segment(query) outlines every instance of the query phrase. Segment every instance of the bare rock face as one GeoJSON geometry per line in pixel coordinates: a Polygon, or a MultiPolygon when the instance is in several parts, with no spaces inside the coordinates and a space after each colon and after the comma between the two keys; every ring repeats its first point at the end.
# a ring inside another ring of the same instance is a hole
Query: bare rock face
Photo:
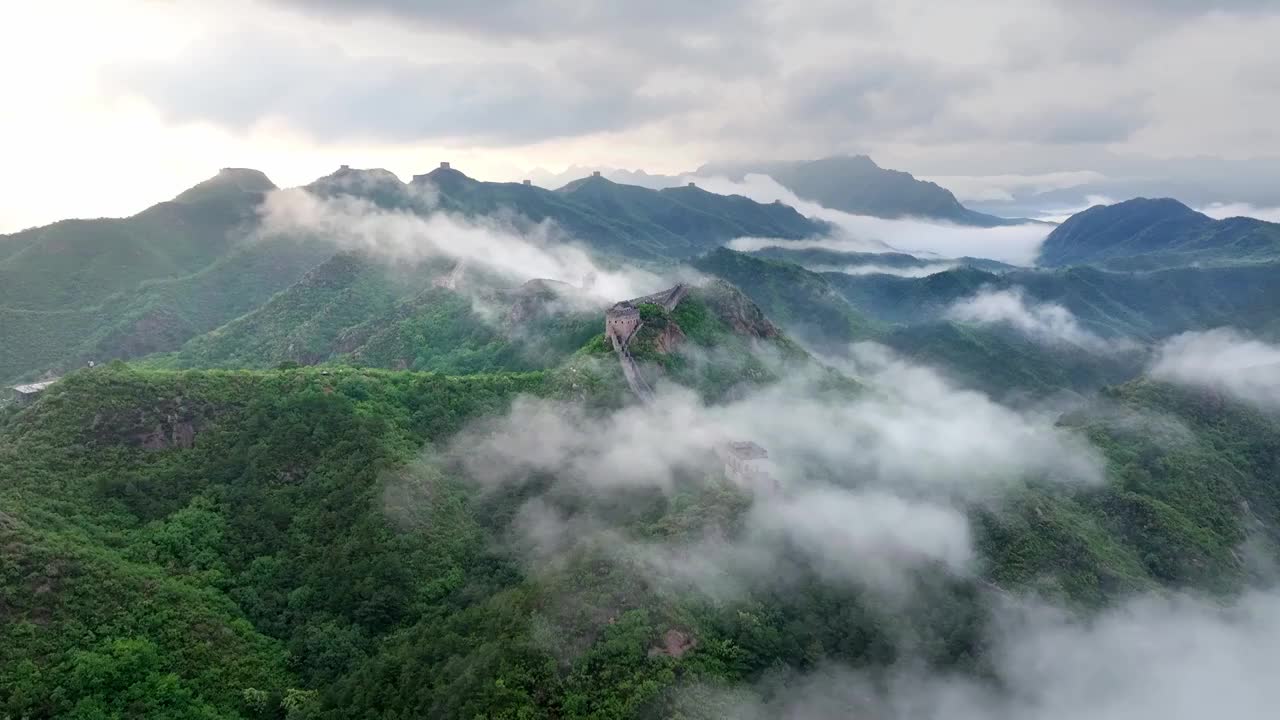
{"type": "Polygon", "coordinates": [[[148,450],[161,450],[175,447],[185,449],[192,448],[197,433],[193,423],[189,420],[183,420],[174,415],[169,415],[164,422],[156,424],[153,430],[138,435],[136,439],[141,447],[148,450]]]}
{"type": "Polygon", "coordinates": [[[769,320],[760,308],[738,289],[729,283],[719,280],[715,280],[701,287],[697,291],[702,299],[714,314],[737,334],[762,339],[778,338],[782,335],[780,329],[769,320]]]}
{"type": "Polygon", "coordinates": [[[668,322],[656,340],[656,348],[658,352],[666,354],[673,352],[686,340],[686,336],[679,326],[674,322],[668,322]]]}
{"type": "Polygon", "coordinates": [[[661,655],[675,658],[679,658],[697,645],[697,638],[673,628],[664,633],[661,646],[650,649],[648,656],[652,657],[661,655]]]}

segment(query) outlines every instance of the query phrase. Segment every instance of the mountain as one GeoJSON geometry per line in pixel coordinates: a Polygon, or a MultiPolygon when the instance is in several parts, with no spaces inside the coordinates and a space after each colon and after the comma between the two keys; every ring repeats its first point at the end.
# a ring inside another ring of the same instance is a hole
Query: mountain
{"type": "Polygon", "coordinates": [[[909,173],[881,168],[870,158],[864,155],[829,157],[811,161],[743,164],[705,165],[698,170],[699,175],[724,175],[736,181],[751,173],[768,175],[801,198],[833,209],[855,214],[887,218],[920,217],[982,227],[991,227],[1029,222],[1023,219],[1006,219],[969,210],[962,205],[951,192],[932,182],[918,180],[909,173]]]}
{"type": "Polygon", "coordinates": [[[71,310],[100,302],[114,293],[134,287],[144,280],[179,277],[203,268],[228,251],[243,236],[263,195],[276,187],[262,173],[252,170],[225,168],[213,178],[127,219],[67,220],[0,238],[0,292],[0,306],[20,310],[71,310]]]}
{"type": "Polygon", "coordinates": [[[1069,217],[1047,237],[1041,249],[1039,264],[1056,267],[1074,264],[1095,264],[1114,269],[1150,269],[1191,265],[1273,261],[1280,259],[1280,225],[1243,217],[1215,220],[1172,199],[1137,198],[1108,206],[1095,206],[1069,217]]]}
{"type": "Polygon", "coordinates": [[[173,349],[195,335],[206,332],[258,306],[335,251],[331,245],[321,241],[268,243],[251,241],[258,203],[274,186],[260,171],[224,168],[218,175],[130,218],[65,221],[0,238],[0,247],[12,250],[0,264],[0,382],[47,370],[59,372],[96,360],[133,357],[173,349]]]}

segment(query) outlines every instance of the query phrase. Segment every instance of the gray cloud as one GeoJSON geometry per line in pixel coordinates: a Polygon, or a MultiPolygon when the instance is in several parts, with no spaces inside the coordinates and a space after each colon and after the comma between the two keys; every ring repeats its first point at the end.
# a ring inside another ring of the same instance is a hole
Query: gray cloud
{"type": "Polygon", "coordinates": [[[177,121],[213,121],[241,133],[262,126],[300,131],[321,142],[466,143],[476,150],[514,149],[539,155],[534,163],[599,163],[607,156],[650,159],[661,169],[713,160],[793,159],[856,151],[872,152],[884,165],[927,175],[1040,175],[1059,172],[1094,172],[1107,178],[1088,187],[993,201],[986,209],[1026,216],[1046,207],[1075,205],[1085,195],[1176,195],[1191,203],[1246,202],[1262,207],[1280,205],[1278,163],[1280,133],[1267,119],[1279,111],[1274,54],[1265,51],[1280,25],[1280,9],[1267,2],[1008,3],[986,0],[940,10],[922,2],[812,0],[687,3],[573,3],[566,0],[502,0],[496,3],[262,0],[224,25],[216,17],[185,51],[166,63],[110,68],[102,74],[110,94],[142,96],[177,121]],[[383,31],[396,42],[370,43],[383,31]],[[285,32],[291,19],[304,30],[285,32]]]}
{"type": "Polygon", "coordinates": [[[604,0],[586,4],[565,0],[499,0],[483,3],[458,3],[442,0],[273,0],[279,4],[302,10],[327,12],[342,16],[377,15],[417,23],[430,28],[444,28],[509,37],[548,36],[558,37],[600,33],[609,35],[652,32],[680,33],[704,31],[718,27],[739,27],[750,22],[753,4],[726,0],[711,0],[691,5],[680,0],[657,0],[647,3],[634,3],[623,0],[604,0]]]}
{"type": "Polygon", "coordinates": [[[251,32],[203,38],[178,65],[117,67],[107,70],[109,81],[145,98],[178,120],[211,120],[244,131],[267,119],[278,119],[323,141],[374,139],[395,142],[459,138],[500,146],[624,128],[677,109],[673,97],[647,93],[630,84],[601,81],[607,63],[542,66],[527,62],[494,58],[430,63],[396,56],[351,56],[339,46],[322,42],[307,45],[287,33],[251,32]]]}

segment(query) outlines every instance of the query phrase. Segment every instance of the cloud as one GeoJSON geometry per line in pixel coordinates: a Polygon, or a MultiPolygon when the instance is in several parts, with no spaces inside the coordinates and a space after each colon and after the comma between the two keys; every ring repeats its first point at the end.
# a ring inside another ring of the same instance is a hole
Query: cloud
{"type": "MultiPolygon", "coordinates": [[[[998,176],[1097,171],[1109,179],[1083,191],[1118,197],[1172,195],[1194,205],[1235,200],[1269,208],[1280,204],[1280,131],[1275,126],[1277,61],[1268,44],[1280,28],[1280,11],[1263,0],[1246,12],[1236,3],[1025,3],[979,0],[922,14],[914,1],[765,0],[643,3],[504,0],[488,3],[233,0],[233,5],[116,0],[107,6],[79,8],[80,25],[69,29],[61,6],[30,2],[8,14],[0,63],[13,68],[38,58],[41,71],[11,78],[3,136],[24,138],[6,150],[11,206],[0,221],[10,224],[137,211],[224,164],[261,166],[287,185],[311,176],[316,168],[349,159],[409,172],[444,153],[493,179],[519,180],[526,168],[610,164],[672,173],[708,161],[791,160],[857,151],[924,176],[998,176]],[[48,157],[77,156],[77,173],[59,173],[48,157]],[[51,199],[36,189],[56,183],[64,190],[51,199]]],[[[1000,210],[1029,216],[1044,206],[1073,205],[1079,196],[1026,197],[1009,189],[1020,200],[1000,210]]]]}
{"type": "Polygon", "coordinates": [[[464,262],[471,268],[487,270],[515,283],[538,278],[561,281],[577,287],[590,275],[595,281],[585,292],[604,301],[633,297],[662,288],[663,280],[647,272],[635,269],[609,270],[598,265],[591,254],[547,221],[524,229],[496,218],[470,219],[440,211],[425,214],[379,207],[367,199],[347,194],[323,197],[299,188],[269,193],[260,208],[259,236],[266,239],[320,236],[346,250],[357,250],[392,263],[421,261],[438,257],[464,262]]]}
{"type": "Polygon", "coordinates": [[[374,140],[384,142],[408,142],[429,139],[460,139],[492,145],[533,143],[551,138],[621,129],[672,109],[669,98],[625,83],[604,83],[595,75],[602,67],[557,67],[499,56],[426,60],[389,54],[351,54],[341,46],[287,32],[261,29],[204,37],[188,49],[182,62],[163,65],[122,65],[106,70],[109,83],[146,99],[171,117],[181,121],[207,120],[244,132],[269,121],[282,122],[321,141],[374,140]]]}
{"type": "Polygon", "coordinates": [[[1103,720],[1188,720],[1218,715],[1240,720],[1260,720],[1273,717],[1280,695],[1271,679],[1280,668],[1280,592],[1256,590],[1225,606],[1184,595],[1139,597],[1092,617],[1079,617],[1034,601],[1011,600],[996,608],[996,629],[990,641],[993,682],[914,667],[905,661],[882,677],[832,665],[804,675],[783,676],[753,688],[692,688],[680,707],[686,717],[782,718],[812,720],[841,717],[873,717],[885,720],[1072,720],[1085,717],[1103,720]]]}
{"type": "Polygon", "coordinates": [[[844,252],[870,252],[897,251],[929,257],[954,258],[967,256],[989,258],[1013,264],[1029,265],[1034,262],[1041,244],[1052,228],[1041,224],[1033,224],[988,228],[969,227],[919,219],[886,219],[851,214],[830,209],[815,203],[803,200],[768,176],[748,173],[741,183],[721,177],[694,177],[701,188],[723,194],[739,194],[764,203],[779,201],[794,207],[803,214],[830,222],[839,230],[830,238],[793,242],[755,238],[739,240],[729,245],[734,249],[748,251],[772,246],[799,249],[825,249],[844,252]]]}
{"type": "Polygon", "coordinates": [[[1274,207],[1260,208],[1248,203],[1232,202],[1225,203],[1212,203],[1198,209],[1202,213],[1218,219],[1243,216],[1255,218],[1269,222],[1280,223],[1280,207],[1274,207]]]}
{"type": "Polygon", "coordinates": [[[1074,215],[1095,206],[1102,205],[1111,205],[1117,202],[1114,198],[1103,195],[1086,195],[1080,204],[1068,207],[1056,207],[1047,209],[1038,214],[1037,219],[1049,222],[1062,223],[1074,215]]]}
{"type": "Polygon", "coordinates": [[[791,369],[782,381],[722,405],[707,405],[688,389],[660,383],[655,400],[603,413],[565,402],[524,397],[517,400],[508,414],[478,422],[455,438],[448,453],[470,479],[490,489],[523,485],[535,477],[555,479],[546,498],[574,498],[575,517],[565,517],[538,500],[516,545],[537,564],[564,556],[566,546],[607,536],[605,545],[645,567],[656,579],[723,597],[755,583],[786,582],[785,557],[800,556],[820,576],[893,594],[904,592],[912,573],[927,566],[952,575],[969,573],[973,555],[965,507],[995,501],[1004,489],[1032,478],[1067,483],[1095,483],[1101,481],[1101,459],[1082,438],[1056,424],[1053,412],[1014,411],[980,393],[958,389],[930,369],[907,363],[880,346],[855,345],[843,369],[864,381],[869,389],[854,398],[832,393],[823,384],[828,375],[791,369]],[[629,536],[602,518],[592,519],[590,507],[649,490],[673,495],[677,489],[723,476],[714,448],[722,442],[747,439],[766,445],[776,483],[745,488],[757,498],[735,532],[667,542],[629,536]]]}
{"type": "Polygon", "coordinates": [[[923,177],[919,179],[934,182],[948,189],[962,202],[1013,201],[1017,194],[1028,193],[1039,194],[1054,190],[1063,190],[1105,181],[1105,176],[1094,170],[1077,170],[1030,174],[1008,174],[983,176],[961,175],[939,175],[923,177]]]}
{"type": "Polygon", "coordinates": [[[1219,390],[1264,408],[1280,408],[1280,347],[1248,336],[1232,328],[1219,328],[1209,331],[1184,333],[1168,339],[1157,349],[1149,370],[1151,377],[1176,383],[1219,390]]]}
{"type": "Polygon", "coordinates": [[[917,266],[894,266],[871,264],[849,265],[806,265],[807,268],[815,272],[835,272],[857,276],[876,274],[883,274],[903,277],[916,278],[925,277],[957,267],[955,263],[931,263],[917,266]]]}
{"type": "Polygon", "coordinates": [[[1028,301],[1022,288],[1002,290],[986,288],[969,298],[956,301],[944,313],[949,319],[980,324],[1007,325],[1040,343],[1073,345],[1095,352],[1132,349],[1132,343],[1119,340],[1106,340],[1085,329],[1068,309],[1055,303],[1028,301]]]}

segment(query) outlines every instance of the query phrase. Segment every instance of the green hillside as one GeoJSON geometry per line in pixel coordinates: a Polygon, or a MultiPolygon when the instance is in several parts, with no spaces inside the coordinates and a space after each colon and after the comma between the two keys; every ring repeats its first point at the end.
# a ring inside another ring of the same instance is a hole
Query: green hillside
{"type": "Polygon", "coordinates": [[[27,310],[76,309],[101,302],[118,291],[130,289],[145,280],[189,275],[215,261],[241,240],[263,194],[275,187],[261,172],[229,168],[169,201],[158,204],[128,219],[67,220],[0,239],[0,246],[16,249],[0,257],[0,307],[27,310]]]}
{"type": "MultiPolygon", "coordinates": [[[[274,185],[259,171],[226,168],[215,177],[131,218],[67,221],[0,238],[0,382],[61,371],[86,363],[172,351],[196,337],[262,308],[268,299],[332,256],[334,249],[321,239],[254,241],[257,205],[274,185]]],[[[343,168],[305,187],[320,196],[356,196],[385,209],[419,213],[446,211],[473,217],[498,217],[524,231],[543,232],[538,224],[551,222],[568,237],[603,253],[602,266],[636,259],[666,265],[746,234],[798,238],[823,232],[824,226],[781,204],[763,205],[739,196],[721,196],[690,188],[661,192],[589,179],[606,185],[589,192],[580,188],[555,192],[524,184],[480,182],[454,170],[441,168],[405,184],[386,170],[343,168]]],[[[332,345],[338,333],[388,313],[409,311],[391,306],[415,294],[404,289],[366,289],[370,294],[331,303],[332,317],[311,319],[306,327],[273,328],[281,307],[239,321],[222,342],[197,341],[190,365],[236,366],[249,357],[254,368],[285,360],[309,362],[354,351],[332,345]],[[278,347],[253,343],[247,336],[277,333],[300,335],[278,347]]],[[[512,362],[492,359],[511,349],[470,350],[493,358],[452,363],[423,360],[417,367],[447,369],[510,366],[512,362]]],[[[365,354],[372,359],[389,351],[384,332],[380,349],[365,354]]],[[[486,346],[502,342],[493,338],[473,338],[472,345],[486,346]]],[[[395,360],[414,362],[401,347],[395,360]]]]}
{"type": "Polygon", "coordinates": [[[873,266],[898,270],[927,269],[935,271],[940,266],[965,266],[992,272],[1001,272],[1019,269],[1015,266],[993,260],[972,257],[948,258],[923,258],[903,253],[891,252],[878,253],[864,252],[847,252],[812,248],[801,249],[773,246],[750,253],[757,256],[794,263],[812,269],[826,271],[834,267],[873,266]]]}
{"type": "MultiPolygon", "coordinates": [[[[689,684],[749,682],[782,665],[802,669],[834,662],[882,666],[909,649],[939,671],[981,676],[985,614],[979,585],[957,580],[927,584],[919,605],[893,606],[856,587],[829,584],[797,555],[786,586],[762,585],[723,603],[652,586],[637,559],[581,544],[550,572],[530,573],[502,543],[532,496],[572,514],[575,503],[597,501],[558,494],[552,477],[487,494],[463,482],[440,448],[469,419],[499,412],[519,393],[572,398],[582,387],[558,374],[446,376],[356,369],[156,372],[116,366],[72,374],[29,409],[0,416],[1,600],[11,621],[0,627],[0,709],[17,717],[89,717],[139,713],[148,717],[668,717],[689,684]],[[650,650],[674,627],[698,638],[679,658],[650,650]]],[[[1264,542],[1280,540],[1280,495],[1274,486],[1280,419],[1166,386],[1142,382],[1115,389],[1066,421],[1085,432],[1108,456],[1107,485],[1069,489],[1026,479],[999,502],[970,508],[985,568],[980,580],[1096,607],[1145,587],[1196,587],[1223,594],[1241,586],[1249,571],[1234,549],[1261,522],[1264,542]],[[1177,418],[1193,435],[1172,447],[1114,421],[1116,406],[1177,418]]],[[[601,506],[618,532],[678,544],[714,531],[731,536],[751,500],[723,483],[690,477],[670,494],[636,492],[626,504],[601,506]]],[[[673,317],[698,336],[698,320],[677,310],[673,317]]],[[[687,306],[694,315],[717,304],[710,296],[687,306]]]]}
{"type": "Polygon", "coordinates": [[[245,244],[195,273],[183,277],[143,282],[132,290],[119,292],[97,305],[78,309],[43,311],[0,308],[0,382],[47,370],[59,373],[95,361],[136,358],[153,353],[175,350],[188,340],[213,329],[265,303],[273,294],[288,287],[310,268],[333,255],[332,247],[320,242],[295,243],[273,242],[245,244]]]}
{"type": "MultiPolygon", "coordinates": [[[[61,223],[0,238],[0,381],[65,374],[35,396],[17,388],[0,395],[0,719],[316,720],[449,718],[580,720],[738,717],[732,698],[817,693],[807,679],[834,672],[860,694],[939,687],[969,707],[1037,707],[1007,667],[1011,617],[1024,611],[1071,632],[1165,595],[1227,606],[1270,582],[1280,550],[1280,414],[1268,374],[1280,335],[1280,260],[1267,260],[1270,229],[1202,221],[1164,203],[1116,225],[1098,212],[1065,226],[1064,267],[1026,269],[970,258],[922,277],[816,271],[804,267],[875,264],[908,271],[929,267],[926,257],[774,249],[742,254],[722,246],[738,236],[806,237],[826,229],[788,207],[684,187],[655,191],[590,177],[553,191],[517,183],[482,183],[446,166],[405,184],[388,171],[342,168],[306,187],[351,209],[453,214],[562,241],[562,230],[594,251],[600,267],[644,266],[678,292],[601,299],[594,288],[497,274],[478,261],[389,262],[315,238],[255,239],[256,204],[272,186],[259,172],[232,169],[132,218],[61,223]],[[1148,377],[1162,341],[1179,332],[1220,328],[1221,347],[1204,364],[1248,368],[1247,393],[1169,384],[1148,377]],[[999,323],[955,322],[948,308],[985,290],[1014,290],[1027,305],[1058,304],[1049,320],[1102,339],[1056,342],[999,323]],[[627,333],[616,349],[604,330],[627,333]]],[[[887,186],[850,183],[842,197],[956,213],[950,193],[870,166],[887,186]]],[[[817,703],[786,711],[807,718],[862,716],[852,708],[817,703]]],[[[870,160],[805,169],[833,183],[870,160]]],[[[1035,652],[1081,652],[1053,634],[1035,652]]],[[[1143,645],[1141,635],[1110,638],[1113,653],[1143,645]]],[[[932,716],[923,704],[893,710],[932,716]]]]}
{"type": "Polygon", "coordinates": [[[1026,398],[1052,396],[1065,390],[1079,393],[1095,391],[1102,387],[1134,378],[1142,372],[1146,357],[1139,353],[1100,354],[1086,349],[1060,345],[1049,345],[1008,328],[946,322],[928,322],[889,328],[878,337],[877,341],[914,361],[942,369],[951,377],[965,385],[982,391],[995,398],[1017,402],[1026,398]]]}
{"type": "Polygon", "coordinates": [[[446,260],[395,268],[362,255],[346,253],[334,256],[259,307],[221,327],[190,340],[177,351],[148,359],[148,365],[170,368],[269,368],[285,362],[306,365],[340,361],[376,367],[462,373],[536,369],[556,365],[601,330],[599,311],[565,311],[561,309],[577,290],[548,281],[532,281],[518,288],[504,289],[501,284],[487,284],[483,277],[473,278],[474,298],[435,284],[453,268],[446,260]]]}

